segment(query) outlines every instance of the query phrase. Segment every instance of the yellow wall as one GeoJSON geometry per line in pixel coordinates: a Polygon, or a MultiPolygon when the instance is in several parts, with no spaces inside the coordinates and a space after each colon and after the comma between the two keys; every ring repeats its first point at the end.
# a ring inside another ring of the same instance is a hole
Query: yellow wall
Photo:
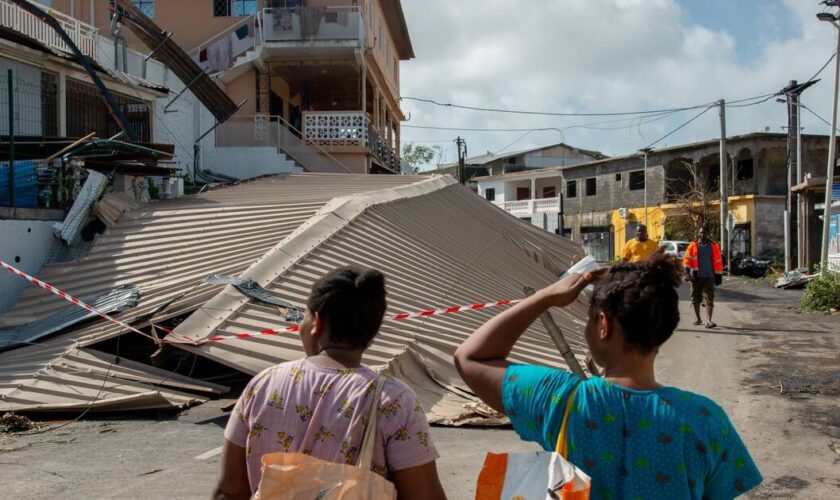
{"type": "MultiPolygon", "coordinates": [[[[645,211],[644,207],[628,209],[629,214],[627,218],[620,217],[618,209],[611,212],[611,223],[614,229],[614,252],[617,259],[621,254],[626,241],[625,223],[630,222],[638,222],[644,224],[645,216],[645,211]]],[[[664,240],[664,228],[665,216],[663,210],[658,207],[648,207],[647,212],[647,225],[649,238],[655,241],[664,240]]]]}
{"type": "Polygon", "coordinates": [[[753,195],[747,196],[729,197],[729,211],[735,215],[735,224],[742,224],[751,223],[750,234],[751,241],[750,246],[754,253],[756,247],[756,234],[757,230],[755,222],[755,200],[753,195]]]}

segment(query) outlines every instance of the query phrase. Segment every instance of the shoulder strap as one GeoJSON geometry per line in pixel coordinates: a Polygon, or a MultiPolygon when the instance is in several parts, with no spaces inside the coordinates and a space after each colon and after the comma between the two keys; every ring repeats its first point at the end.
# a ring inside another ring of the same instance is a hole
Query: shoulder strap
{"type": "Polygon", "coordinates": [[[361,448],[357,465],[365,470],[371,470],[373,462],[374,447],[376,439],[376,431],[378,422],[379,404],[383,387],[386,379],[382,376],[378,376],[375,389],[372,395],[372,399],[368,413],[368,424],[362,441],[361,448]]]}
{"type": "Polygon", "coordinates": [[[556,444],[555,451],[567,460],[568,456],[568,441],[567,437],[568,429],[568,422],[571,411],[574,405],[574,399],[577,391],[580,385],[580,381],[570,393],[564,413],[560,430],[556,444]]]}

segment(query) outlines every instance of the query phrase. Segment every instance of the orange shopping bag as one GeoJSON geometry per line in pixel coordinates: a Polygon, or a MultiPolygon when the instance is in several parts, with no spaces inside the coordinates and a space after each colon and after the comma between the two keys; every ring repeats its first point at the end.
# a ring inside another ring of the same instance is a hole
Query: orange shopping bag
{"type": "Polygon", "coordinates": [[[368,416],[368,425],[364,434],[357,466],[329,462],[301,453],[271,453],[262,456],[262,474],[257,493],[253,496],[257,500],[341,500],[396,499],[396,490],[394,485],[382,476],[371,471],[378,416],[379,401],[385,379],[380,377],[376,386],[368,416]]]}
{"type": "Polygon", "coordinates": [[[585,473],[567,460],[567,431],[568,421],[577,388],[570,395],[564,414],[555,452],[544,451],[519,454],[502,454],[488,453],[478,479],[476,500],[586,500],[590,499],[591,478],[585,473]]]}

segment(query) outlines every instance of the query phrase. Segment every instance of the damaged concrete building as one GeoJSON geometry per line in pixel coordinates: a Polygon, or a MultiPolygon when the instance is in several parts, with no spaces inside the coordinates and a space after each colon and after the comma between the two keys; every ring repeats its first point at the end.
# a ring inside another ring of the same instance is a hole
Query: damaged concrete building
{"type": "MultiPolygon", "coordinates": [[[[381,269],[388,278],[389,314],[521,298],[525,286],[542,287],[554,281],[583,255],[579,245],[522,222],[477,196],[448,176],[436,177],[294,174],[257,179],[177,199],[156,202],[125,211],[97,240],[89,254],[74,261],[45,266],[38,278],[82,300],[91,301],[119,287],[135,286],[140,294],[135,306],[114,313],[114,317],[162,341],[164,348],[187,356],[186,362],[154,368],[147,357],[160,345],[100,318],[64,325],[60,331],[36,338],[17,337],[17,343],[0,352],[0,403],[5,410],[51,412],[74,410],[102,411],[177,408],[201,402],[228,389],[211,378],[188,377],[197,362],[217,363],[248,375],[279,362],[303,356],[296,334],[266,335],[214,342],[211,337],[281,328],[291,324],[277,307],[243,294],[236,286],[207,284],[203,279],[212,274],[250,278],[275,298],[302,309],[311,284],[332,267],[353,263],[381,269]]],[[[403,379],[416,390],[432,422],[451,425],[501,423],[501,419],[476,399],[455,372],[451,359],[454,350],[473,330],[501,309],[497,308],[397,321],[387,319],[363,362],[403,379]]],[[[39,288],[28,287],[13,310],[0,317],[0,327],[9,329],[66,312],[71,304],[39,288]]],[[[543,326],[535,323],[514,351],[513,360],[563,367],[562,359],[543,326]]],[[[584,303],[551,313],[582,361],[587,352],[582,334],[586,311],[584,303]]]]}

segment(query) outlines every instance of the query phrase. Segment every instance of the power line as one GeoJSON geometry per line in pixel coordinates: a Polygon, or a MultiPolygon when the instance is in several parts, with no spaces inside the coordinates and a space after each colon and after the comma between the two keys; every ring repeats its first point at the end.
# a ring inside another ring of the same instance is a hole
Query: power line
{"type": "Polygon", "coordinates": [[[643,149],[649,149],[658,143],[680,130],[694,121],[707,112],[716,106],[714,105],[708,107],[684,123],[657,140],[647,146],[643,149]]]}
{"type": "Polygon", "coordinates": [[[832,53],[832,54],[821,68],[809,79],[805,83],[810,82],[815,80],[817,76],[819,76],[833,60],[836,57],[837,53],[836,51],[832,53]]]}
{"type": "Polygon", "coordinates": [[[551,116],[587,116],[591,117],[598,116],[631,116],[655,114],[691,110],[713,105],[715,103],[708,103],[700,105],[678,108],[655,110],[624,112],[594,113],[566,113],[516,110],[478,107],[448,103],[441,103],[431,99],[402,96],[400,100],[409,100],[438,106],[475,111],[528,115],[551,116]]]}
{"type": "MultiPolygon", "coordinates": [[[[803,104],[800,99],[799,104],[799,105],[805,109],[821,121],[830,127],[831,127],[831,123],[830,122],[826,120],[814,111],[804,104],[803,104]]],[[[835,129],[839,131],[840,131],[840,129],[835,129]]]]}

